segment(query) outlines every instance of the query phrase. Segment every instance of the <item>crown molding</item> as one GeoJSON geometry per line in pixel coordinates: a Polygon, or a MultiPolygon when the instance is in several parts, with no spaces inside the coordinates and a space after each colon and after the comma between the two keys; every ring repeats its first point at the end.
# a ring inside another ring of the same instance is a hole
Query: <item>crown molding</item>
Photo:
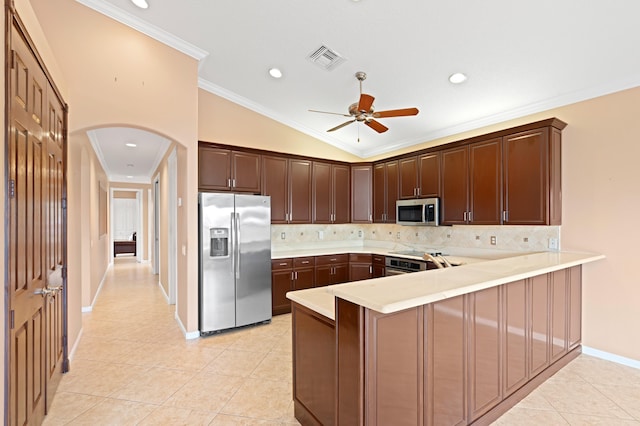
{"type": "Polygon", "coordinates": [[[199,61],[201,61],[209,55],[208,52],[172,34],[141,19],[136,16],[117,7],[105,1],[99,0],[75,0],[79,3],[140,32],[199,61]]]}

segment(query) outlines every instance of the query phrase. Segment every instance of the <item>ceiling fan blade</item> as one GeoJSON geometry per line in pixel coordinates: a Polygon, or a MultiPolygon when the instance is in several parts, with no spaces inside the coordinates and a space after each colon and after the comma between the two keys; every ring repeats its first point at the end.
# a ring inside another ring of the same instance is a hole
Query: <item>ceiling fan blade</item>
{"type": "Polygon", "coordinates": [[[328,130],[327,131],[327,132],[331,132],[337,130],[350,124],[356,121],[355,119],[354,119],[341,124],[335,127],[328,130]]]}
{"type": "Polygon", "coordinates": [[[358,105],[358,111],[360,111],[369,112],[373,104],[375,98],[372,96],[367,94],[361,93],[360,98],[358,105]]]}
{"type": "Polygon", "coordinates": [[[377,132],[380,133],[387,132],[388,128],[375,120],[372,119],[364,121],[365,124],[377,132]]]}
{"type": "Polygon", "coordinates": [[[404,109],[390,110],[374,112],[372,117],[379,118],[391,117],[404,116],[408,116],[417,115],[420,111],[416,108],[406,108],[404,109]]]}
{"type": "Polygon", "coordinates": [[[341,116],[350,117],[352,116],[348,114],[331,112],[315,110],[307,110],[310,112],[322,113],[327,114],[339,115],[341,116]]]}

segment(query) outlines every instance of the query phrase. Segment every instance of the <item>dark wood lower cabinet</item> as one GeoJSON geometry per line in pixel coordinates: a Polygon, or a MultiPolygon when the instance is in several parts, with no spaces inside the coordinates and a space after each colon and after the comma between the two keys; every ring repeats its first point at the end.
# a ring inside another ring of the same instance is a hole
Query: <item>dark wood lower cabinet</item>
{"type": "Polygon", "coordinates": [[[332,424],[454,425],[489,424],[580,353],[581,267],[577,267],[538,276],[390,314],[382,314],[341,299],[336,299],[335,322],[294,303],[293,339],[294,387],[295,416],[303,425],[332,424]]]}

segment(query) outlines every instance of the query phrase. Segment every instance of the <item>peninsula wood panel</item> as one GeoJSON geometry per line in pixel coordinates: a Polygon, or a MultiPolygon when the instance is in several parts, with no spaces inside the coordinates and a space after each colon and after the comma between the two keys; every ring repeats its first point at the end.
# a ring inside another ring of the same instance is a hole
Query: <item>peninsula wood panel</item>
{"type": "Polygon", "coordinates": [[[520,280],[504,287],[504,363],[504,395],[507,396],[525,384],[528,378],[528,349],[529,345],[528,340],[530,335],[528,331],[528,310],[521,307],[527,306],[528,301],[526,280],[520,280]]]}
{"type": "Polygon", "coordinates": [[[529,293],[530,302],[529,303],[530,315],[529,319],[531,336],[530,340],[529,369],[529,377],[535,376],[546,368],[549,364],[549,328],[550,324],[549,301],[549,279],[548,275],[540,275],[535,277],[529,278],[530,294],[529,293]]]}
{"type": "Polygon", "coordinates": [[[550,361],[553,362],[562,357],[568,350],[568,340],[567,331],[569,309],[567,309],[568,294],[567,275],[568,270],[561,270],[552,273],[550,282],[551,288],[551,324],[550,347],[551,351],[550,356],[550,361]]]}
{"type": "Polygon", "coordinates": [[[568,349],[571,350],[578,346],[581,342],[582,293],[582,288],[581,284],[582,270],[582,266],[575,266],[569,270],[568,274],[569,276],[569,316],[568,339],[568,349]]]}

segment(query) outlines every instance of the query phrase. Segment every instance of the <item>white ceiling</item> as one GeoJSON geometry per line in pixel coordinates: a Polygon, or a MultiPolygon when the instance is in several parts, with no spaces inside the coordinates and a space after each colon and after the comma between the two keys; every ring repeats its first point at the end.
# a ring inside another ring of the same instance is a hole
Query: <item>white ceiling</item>
{"type": "Polygon", "coordinates": [[[640,85],[640,24],[640,2],[633,0],[592,1],[576,0],[545,0],[522,2],[510,0],[458,1],[411,0],[393,1],[371,0],[325,0],[321,1],[265,0],[147,0],[151,7],[143,11],[127,0],[76,0],[81,3],[137,29],[200,60],[200,87],[258,112],[363,158],[620,90],[640,85]],[[419,116],[380,119],[390,130],[382,134],[355,123],[329,134],[325,131],[348,119],[335,115],[312,113],[308,109],[346,113],[349,105],[358,100],[359,90],[354,74],[364,70],[369,77],[363,84],[364,92],[374,96],[376,110],[418,107],[419,116]],[[328,72],[310,62],[306,56],[324,44],[344,56],[346,61],[328,72]],[[466,72],[469,81],[455,87],[447,79],[453,72],[466,72]],[[266,71],[275,66],[285,73],[281,80],[272,79],[266,71]]]}
{"type": "Polygon", "coordinates": [[[110,182],[150,183],[154,173],[171,144],[171,141],[158,135],[139,129],[123,127],[110,127],[92,130],[87,133],[93,148],[96,153],[105,172],[110,182]],[[125,144],[136,144],[134,148],[125,144]]]}

